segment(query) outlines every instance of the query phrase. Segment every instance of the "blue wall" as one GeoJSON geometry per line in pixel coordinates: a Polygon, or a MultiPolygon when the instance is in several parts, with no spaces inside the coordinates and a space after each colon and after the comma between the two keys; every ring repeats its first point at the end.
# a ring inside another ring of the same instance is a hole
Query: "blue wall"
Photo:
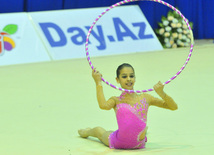
{"type": "MultiPolygon", "coordinates": [[[[27,11],[25,12],[36,11],[55,10],[68,9],[81,8],[98,7],[109,6],[121,0],[96,0],[98,1],[92,0],[0,0],[0,13],[20,12],[27,11]]],[[[164,0],[167,2],[178,8],[185,16],[187,18],[195,24],[193,29],[194,35],[196,39],[205,39],[214,38],[214,0],[164,0]]],[[[158,3],[144,1],[134,2],[139,5],[153,28],[158,28],[157,22],[160,21],[162,15],[166,15],[169,9],[169,8],[162,5],[158,3]]],[[[129,4],[134,4],[133,2],[129,4]]]]}

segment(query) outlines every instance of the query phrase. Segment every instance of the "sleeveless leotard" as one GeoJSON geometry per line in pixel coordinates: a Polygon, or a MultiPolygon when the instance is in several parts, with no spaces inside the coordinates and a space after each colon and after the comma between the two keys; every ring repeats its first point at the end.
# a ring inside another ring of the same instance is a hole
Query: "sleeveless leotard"
{"type": "MultiPolygon", "coordinates": [[[[148,107],[148,103],[147,103],[145,98],[142,100],[140,100],[140,103],[137,103],[132,106],[129,104],[125,103],[121,103],[117,104],[116,111],[116,115],[118,126],[118,130],[115,130],[117,131],[111,133],[109,137],[109,147],[113,149],[113,148],[118,149],[136,149],[143,148],[145,147],[145,143],[148,139],[146,138],[140,141],[140,135],[145,131],[146,127],[147,115],[148,107]]],[[[122,94],[119,98],[119,100],[122,100],[124,93],[122,93],[122,94]]]]}

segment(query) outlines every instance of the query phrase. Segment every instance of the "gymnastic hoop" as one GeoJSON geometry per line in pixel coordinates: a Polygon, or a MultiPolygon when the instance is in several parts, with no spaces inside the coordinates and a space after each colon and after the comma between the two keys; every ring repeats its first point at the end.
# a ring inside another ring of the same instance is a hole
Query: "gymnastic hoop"
{"type": "MultiPolygon", "coordinates": [[[[171,5],[163,1],[159,0],[143,0],[146,1],[150,1],[157,2],[169,7],[170,8],[175,11],[176,11],[176,13],[180,15],[185,22],[188,27],[189,31],[190,31],[191,41],[190,50],[187,58],[185,62],[178,72],[172,77],[167,81],[163,83],[165,85],[169,83],[177,77],[184,69],[189,61],[193,51],[194,41],[193,33],[191,27],[188,22],[188,21],[181,12],[171,5]]],[[[137,1],[144,1],[142,0],[123,0],[111,6],[101,13],[95,20],[89,30],[86,39],[85,48],[86,52],[86,56],[90,66],[91,66],[92,69],[94,69],[94,66],[93,66],[90,58],[88,49],[89,39],[91,33],[94,26],[99,19],[106,13],[112,9],[123,4],[124,4],[137,1]]],[[[153,91],[154,90],[153,88],[144,90],[129,90],[118,87],[110,83],[102,77],[102,81],[106,83],[108,85],[112,87],[121,91],[123,91],[131,93],[137,93],[153,91]]]]}

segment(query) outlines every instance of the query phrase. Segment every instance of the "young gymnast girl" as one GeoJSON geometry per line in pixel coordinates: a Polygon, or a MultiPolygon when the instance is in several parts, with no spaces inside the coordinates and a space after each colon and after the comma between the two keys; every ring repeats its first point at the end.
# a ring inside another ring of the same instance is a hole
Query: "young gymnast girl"
{"type": "MultiPolygon", "coordinates": [[[[97,100],[100,108],[104,110],[109,110],[113,108],[116,114],[117,121],[118,125],[118,130],[114,131],[107,131],[101,127],[90,128],[78,130],[79,135],[84,138],[90,136],[98,138],[101,142],[113,149],[137,149],[144,148],[147,140],[146,133],[146,128],[147,114],[149,106],[156,106],[172,110],[177,110],[177,105],[171,97],[166,94],[163,90],[164,86],[160,81],[153,87],[155,91],[160,97],[161,99],[152,96],[146,93],[139,94],[135,93],[122,92],[122,94],[118,97],[114,96],[107,100],[105,99],[102,86],[102,82],[101,78],[102,76],[95,68],[92,72],[92,76],[96,84],[97,100]]],[[[136,78],[134,68],[130,64],[124,63],[117,68],[117,74],[116,81],[120,84],[122,88],[129,90],[133,90],[136,78]]]]}

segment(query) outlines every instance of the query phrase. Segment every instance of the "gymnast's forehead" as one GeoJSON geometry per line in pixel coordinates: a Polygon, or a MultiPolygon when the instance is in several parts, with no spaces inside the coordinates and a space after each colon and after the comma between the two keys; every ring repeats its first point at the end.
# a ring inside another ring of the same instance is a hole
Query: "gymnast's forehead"
{"type": "Polygon", "coordinates": [[[132,67],[125,67],[120,70],[120,75],[128,75],[126,74],[130,75],[128,74],[134,74],[134,69],[133,71],[132,67]]]}

